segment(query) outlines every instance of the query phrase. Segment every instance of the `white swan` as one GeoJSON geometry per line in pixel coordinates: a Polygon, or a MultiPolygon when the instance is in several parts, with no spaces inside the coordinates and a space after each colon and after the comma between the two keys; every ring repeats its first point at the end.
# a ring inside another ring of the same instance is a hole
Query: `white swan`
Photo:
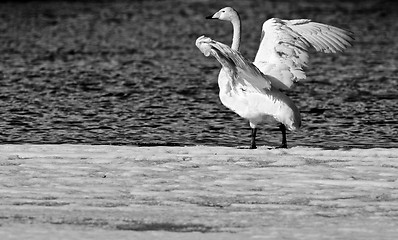
{"type": "Polygon", "coordinates": [[[286,133],[286,127],[290,130],[294,130],[300,127],[301,123],[300,114],[297,108],[289,98],[277,89],[289,89],[295,82],[306,78],[304,71],[308,64],[308,48],[313,47],[319,52],[333,53],[343,50],[352,44],[352,33],[332,26],[314,22],[308,19],[290,20],[284,20],[273,18],[266,21],[263,25],[260,45],[253,65],[238,52],[240,44],[241,32],[241,24],[239,15],[233,8],[227,7],[206,18],[230,21],[233,26],[233,38],[231,48],[223,44],[204,37],[199,37],[196,42],[197,47],[207,56],[213,55],[222,65],[218,80],[220,91],[219,95],[222,103],[242,117],[249,120],[252,132],[251,148],[256,148],[255,138],[258,124],[273,121],[279,122],[282,133],[282,143],[280,147],[287,148],[286,133]]]}
{"type": "Polygon", "coordinates": [[[301,124],[300,114],[297,108],[291,100],[284,94],[277,89],[272,87],[271,81],[269,76],[263,74],[255,65],[245,58],[236,50],[232,49],[226,45],[206,37],[202,36],[196,40],[196,45],[205,56],[214,56],[222,65],[218,80],[220,91],[219,95],[222,103],[242,117],[249,120],[252,131],[252,135],[251,148],[256,148],[255,138],[257,129],[257,124],[264,122],[279,122],[283,137],[281,147],[287,147],[286,134],[286,127],[290,130],[294,130],[299,128],[301,124]]]}

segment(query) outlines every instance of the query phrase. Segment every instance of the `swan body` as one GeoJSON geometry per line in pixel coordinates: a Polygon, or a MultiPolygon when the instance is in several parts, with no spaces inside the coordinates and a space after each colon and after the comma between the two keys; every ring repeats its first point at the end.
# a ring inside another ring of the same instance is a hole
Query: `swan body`
{"type": "MultiPolygon", "coordinates": [[[[290,130],[295,130],[299,128],[301,124],[300,112],[290,98],[278,90],[272,87],[270,78],[265,75],[252,63],[241,55],[238,51],[234,50],[226,45],[206,37],[202,36],[196,40],[196,46],[202,51],[205,56],[213,56],[221,63],[222,68],[219,74],[218,81],[220,91],[219,96],[222,103],[227,107],[242,117],[249,120],[252,129],[256,129],[258,124],[263,123],[281,123],[282,128],[286,128],[290,130]]],[[[253,137],[251,148],[256,148],[255,140],[253,137]]],[[[255,137],[255,130],[252,136],[255,137]]]]}
{"type": "MultiPolygon", "coordinates": [[[[218,82],[220,90],[219,96],[222,104],[236,113],[243,118],[248,119],[250,124],[251,128],[256,128],[261,123],[274,123],[278,122],[283,124],[290,130],[295,130],[299,128],[301,124],[300,114],[297,108],[291,100],[286,95],[275,89],[269,89],[265,88],[259,91],[250,88],[240,84],[236,86],[231,86],[231,82],[235,81],[234,78],[240,78],[242,74],[234,75],[236,73],[228,74],[230,71],[228,66],[224,66],[219,75],[218,82]]],[[[259,77],[264,79],[264,76],[259,77]]]]}
{"type": "Polygon", "coordinates": [[[241,35],[241,23],[239,15],[233,8],[227,7],[220,10],[207,19],[217,19],[231,22],[233,26],[233,37],[231,47],[203,36],[196,39],[196,46],[207,56],[212,55],[223,65],[218,77],[218,84],[220,89],[219,96],[222,103],[243,118],[248,119],[252,130],[251,148],[256,148],[255,139],[257,126],[262,123],[278,122],[282,135],[282,142],[281,147],[287,148],[286,129],[295,130],[301,126],[301,120],[299,111],[291,99],[279,90],[288,89],[296,82],[306,78],[305,71],[308,65],[308,50],[312,47],[319,52],[334,53],[341,51],[350,46],[353,39],[353,34],[345,30],[306,19],[290,20],[283,20],[276,18],[272,18],[264,22],[259,49],[253,63],[242,56],[239,51],[241,35]]]}

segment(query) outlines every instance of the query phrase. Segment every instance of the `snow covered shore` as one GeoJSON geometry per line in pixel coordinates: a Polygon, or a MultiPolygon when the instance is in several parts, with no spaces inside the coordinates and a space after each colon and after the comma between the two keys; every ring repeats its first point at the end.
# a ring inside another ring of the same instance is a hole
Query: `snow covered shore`
{"type": "Polygon", "coordinates": [[[395,239],[398,235],[398,149],[369,149],[327,150],[315,148],[297,147],[285,150],[262,147],[256,150],[204,146],[188,147],[146,147],[91,145],[0,145],[0,239],[42,239],[50,236],[59,239],[81,238],[90,239],[119,239],[135,237],[139,239],[240,239],[244,237],[248,239],[395,239]]]}

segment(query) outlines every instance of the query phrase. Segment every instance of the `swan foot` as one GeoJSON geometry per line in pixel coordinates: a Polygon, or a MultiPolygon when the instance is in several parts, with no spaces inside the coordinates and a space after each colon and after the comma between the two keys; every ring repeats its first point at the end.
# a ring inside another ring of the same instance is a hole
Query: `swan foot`
{"type": "Polygon", "coordinates": [[[287,148],[287,142],[286,133],[286,129],[285,125],[281,123],[279,126],[280,129],[282,134],[282,144],[279,146],[275,148],[287,148]]]}
{"type": "Polygon", "coordinates": [[[257,149],[257,147],[255,146],[238,146],[237,149],[257,149]]]}
{"type": "Polygon", "coordinates": [[[282,144],[274,148],[278,149],[282,148],[287,149],[287,144],[286,143],[282,143],[282,144]]]}
{"type": "Polygon", "coordinates": [[[251,141],[250,149],[254,149],[258,148],[256,147],[256,143],[255,138],[256,138],[257,128],[252,128],[251,141]]]}

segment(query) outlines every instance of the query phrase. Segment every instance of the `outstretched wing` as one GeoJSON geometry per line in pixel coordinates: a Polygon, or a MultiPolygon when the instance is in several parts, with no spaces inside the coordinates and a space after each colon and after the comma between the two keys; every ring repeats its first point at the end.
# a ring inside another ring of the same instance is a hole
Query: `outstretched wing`
{"type": "Polygon", "coordinates": [[[272,84],[275,88],[285,89],[290,88],[293,83],[306,78],[304,70],[308,65],[308,49],[312,46],[316,51],[328,53],[335,53],[343,50],[350,46],[353,39],[353,33],[339,28],[324,24],[313,22],[309,19],[289,20],[283,20],[275,18],[271,18],[263,24],[261,41],[254,63],[264,74],[274,77],[272,84]]]}
{"type": "Polygon", "coordinates": [[[267,76],[266,76],[252,63],[244,57],[237,51],[232,49],[228,46],[222,43],[213,40],[204,36],[200,36],[196,41],[196,45],[202,53],[206,56],[212,55],[219,61],[230,77],[232,81],[232,85],[236,88],[238,86],[242,86],[245,90],[261,92],[268,88],[268,91],[271,87],[271,83],[267,76]]]}

